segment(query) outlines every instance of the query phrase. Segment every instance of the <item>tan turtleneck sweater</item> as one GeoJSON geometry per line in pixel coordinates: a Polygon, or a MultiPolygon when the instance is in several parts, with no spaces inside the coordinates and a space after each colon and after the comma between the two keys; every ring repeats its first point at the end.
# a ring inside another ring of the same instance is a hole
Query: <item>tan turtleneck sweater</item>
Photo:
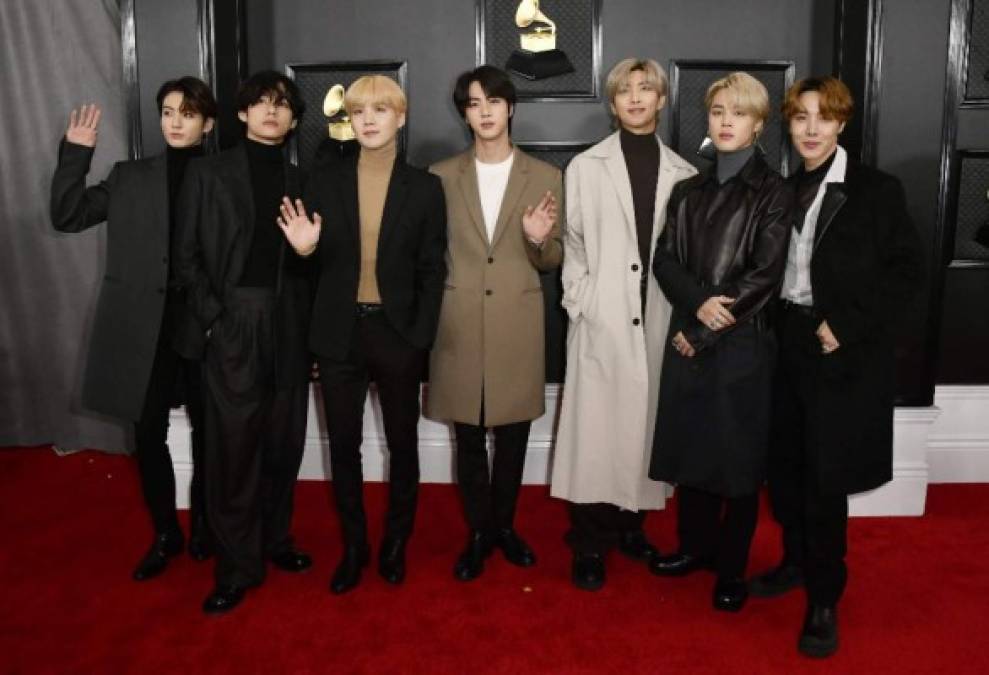
{"type": "Polygon", "coordinates": [[[376,150],[361,149],[357,167],[358,197],[361,251],[361,263],[357,302],[362,303],[380,303],[381,299],[377,283],[376,270],[377,248],[384,206],[396,155],[396,145],[394,141],[376,150]]]}

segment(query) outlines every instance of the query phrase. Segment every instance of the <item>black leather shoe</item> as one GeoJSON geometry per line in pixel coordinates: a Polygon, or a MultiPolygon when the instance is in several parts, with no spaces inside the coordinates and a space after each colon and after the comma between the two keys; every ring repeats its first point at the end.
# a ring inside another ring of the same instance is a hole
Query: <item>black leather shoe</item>
{"type": "Polygon", "coordinates": [[[723,611],[736,612],[740,611],[744,606],[748,596],[748,589],[745,581],[738,578],[730,578],[726,579],[718,578],[714,587],[712,597],[712,604],[714,609],[723,611]]]}
{"type": "Polygon", "coordinates": [[[453,572],[455,577],[462,581],[469,581],[475,579],[483,572],[485,559],[492,554],[493,544],[490,536],[479,530],[472,530],[469,534],[467,543],[465,548],[456,561],[453,572]]]}
{"type": "Polygon", "coordinates": [[[212,537],[204,518],[201,516],[196,516],[191,520],[190,535],[188,545],[188,554],[196,561],[204,561],[210,558],[213,554],[213,542],[212,537]]]}
{"type": "Polygon", "coordinates": [[[368,546],[345,546],[343,556],[332,577],[330,585],[331,592],[335,594],[342,594],[356,587],[360,582],[362,568],[368,564],[370,553],[368,546]]]}
{"type": "Polygon", "coordinates": [[[157,534],[150,548],[132,573],[132,578],[137,581],[142,581],[150,579],[159,575],[167,568],[168,559],[182,552],[184,545],[182,534],[157,534]]]}
{"type": "Polygon", "coordinates": [[[650,571],[655,574],[661,576],[684,576],[698,570],[708,568],[709,564],[707,560],[703,558],[684,553],[677,553],[664,556],[660,555],[655,557],[650,560],[649,565],[650,571]]]}
{"type": "Polygon", "coordinates": [[[404,580],[406,571],[405,562],[405,552],[406,540],[402,538],[391,539],[387,537],[382,543],[379,553],[378,567],[379,575],[387,582],[391,584],[401,584],[404,580]]]}
{"type": "Polygon", "coordinates": [[[622,531],[619,543],[619,551],[626,556],[632,559],[648,563],[654,558],[659,556],[659,550],[647,540],[642,530],[622,531]]]}
{"type": "Polygon", "coordinates": [[[791,590],[798,588],[803,585],[803,576],[801,567],[784,563],[772,569],[751,579],[749,583],[749,590],[754,597],[771,598],[779,596],[791,590]]]}
{"type": "Polygon", "coordinates": [[[205,600],[202,608],[204,613],[213,615],[226,613],[233,609],[243,600],[245,593],[245,588],[237,586],[217,586],[205,600]]]}
{"type": "Polygon", "coordinates": [[[810,605],[807,610],[803,628],[798,643],[798,648],[801,653],[814,658],[825,658],[834,654],[838,648],[838,633],[836,607],[830,606],[810,605]]]}
{"type": "Polygon", "coordinates": [[[270,557],[272,564],[279,569],[283,571],[295,573],[305,571],[311,568],[312,564],[312,558],[306,553],[293,548],[289,548],[270,557]]]}
{"type": "Polygon", "coordinates": [[[605,568],[603,555],[596,553],[574,553],[572,567],[572,582],[579,589],[590,591],[597,591],[605,585],[605,568]]]}
{"type": "Polygon", "coordinates": [[[502,551],[506,560],[514,565],[522,567],[530,567],[536,563],[536,557],[533,551],[521,537],[511,528],[499,529],[496,535],[495,543],[502,551]]]}

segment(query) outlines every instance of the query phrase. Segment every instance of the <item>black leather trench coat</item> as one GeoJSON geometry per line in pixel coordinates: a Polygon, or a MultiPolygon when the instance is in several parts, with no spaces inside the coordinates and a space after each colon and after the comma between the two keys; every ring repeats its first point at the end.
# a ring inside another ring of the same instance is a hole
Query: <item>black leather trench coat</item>
{"type": "Polygon", "coordinates": [[[736,176],[719,186],[713,171],[679,183],[669,202],[666,227],[659,240],[653,261],[653,273],[673,306],[669,339],[681,331],[698,352],[693,358],[686,358],[670,347],[665,351],[650,473],[652,479],[685,485],[728,497],[750,494],[758,490],[765,478],[771,405],[771,387],[776,345],[767,314],[779,291],[795,216],[793,190],[756,152],[736,176]],[[730,309],[738,323],[722,331],[711,331],[696,318],[696,310],[711,296],[724,295],[737,299],[730,309]]]}

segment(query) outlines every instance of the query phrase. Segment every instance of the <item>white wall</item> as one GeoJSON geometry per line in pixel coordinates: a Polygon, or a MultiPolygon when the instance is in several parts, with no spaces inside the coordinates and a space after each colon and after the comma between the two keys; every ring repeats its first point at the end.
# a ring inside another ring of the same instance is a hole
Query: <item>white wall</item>
{"type": "MultiPolygon", "coordinates": [[[[894,440],[894,479],[883,488],[851,497],[850,512],[856,516],[919,515],[923,514],[927,484],[950,482],[989,482],[989,386],[941,386],[936,389],[935,406],[926,408],[897,408],[895,415],[894,440]]],[[[453,481],[453,436],[450,426],[423,418],[419,425],[422,482],[448,483],[453,481]]],[[[547,386],[547,413],[533,424],[524,476],[525,484],[548,483],[553,431],[559,396],[558,386],[547,386]]],[[[387,454],[380,410],[373,392],[365,408],[363,456],[366,481],[381,481],[387,476],[387,454]]],[[[302,479],[326,479],[329,473],[326,435],[316,391],[310,401],[306,447],[300,475],[302,479]]],[[[188,486],[192,471],[188,426],[183,410],[172,412],[169,441],[175,466],[180,507],[188,505],[188,486]]]]}

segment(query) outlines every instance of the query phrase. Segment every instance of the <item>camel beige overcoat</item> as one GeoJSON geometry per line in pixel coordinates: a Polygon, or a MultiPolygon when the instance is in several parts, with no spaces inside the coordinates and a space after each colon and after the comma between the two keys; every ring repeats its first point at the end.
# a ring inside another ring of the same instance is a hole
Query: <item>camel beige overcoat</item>
{"type": "Polygon", "coordinates": [[[559,223],[540,248],[533,245],[523,236],[522,217],[526,207],[536,206],[548,190],[556,197],[562,219],[562,178],[559,169],[516,150],[492,240],[489,242],[480,201],[473,149],[436,164],[429,169],[441,178],[446,197],[448,237],[446,260],[448,274],[440,314],[438,330],[430,358],[430,383],[425,404],[428,417],[478,425],[483,392],[485,426],[493,426],[535,419],[543,414],[545,406],[544,305],[539,273],[557,268],[563,256],[559,223]]]}
{"type": "MultiPolygon", "coordinates": [[[[653,275],[647,274],[647,316],[641,317],[640,279],[649,262],[640,260],[631,185],[617,132],[574,158],[566,173],[566,225],[564,237],[563,305],[568,313],[567,367],[554,455],[551,495],[578,503],[608,503],[632,510],[664,508],[666,485],[648,478],[660,375],[671,310],[653,275]]],[[[660,163],[650,248],[651,252],[665,222],[667,202],[674,184],[695,174],[695,168],[660,142],[660,163]]]]}

